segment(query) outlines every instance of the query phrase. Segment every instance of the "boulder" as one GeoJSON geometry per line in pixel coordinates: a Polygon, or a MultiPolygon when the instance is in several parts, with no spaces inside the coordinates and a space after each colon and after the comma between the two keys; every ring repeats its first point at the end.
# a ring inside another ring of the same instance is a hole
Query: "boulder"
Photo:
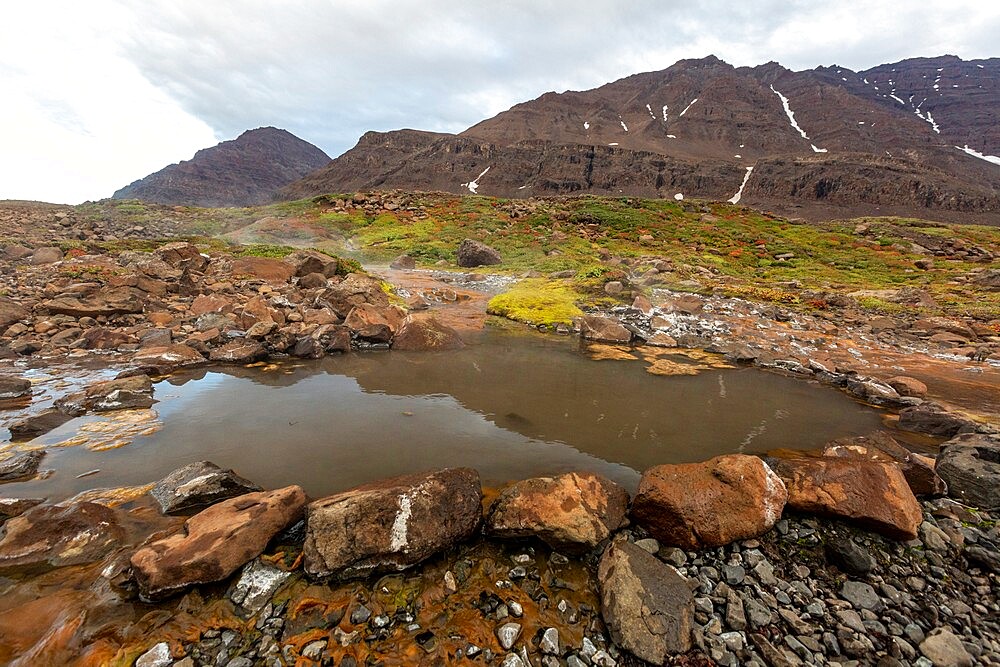
{"type": "Polygon", "coordinates": [[[557,550],[583,552],[591,550],[610,537],[625,521],[629,498],[627,491],[604,477],[591,473],[572,472],[554,477],[535,478],[516,482],[502,491],[491,507],[486,523],[488,532],[500,538],[536,536],[557,550]]]}
{"type": "Polygon", "coordinates": [[[438,321],[432,317],[415,318],[410,316],[403,321],[392,343],[393,350],[406,351],[450,350],[464,348],[464,343],[456,330],[438,321]]]}
{"type": "Polygon", "coordinates": [[[694,621],[694,597],[687,581],[675,568],[664,563],[634,544],[625,541],[612,544],[604,553],[598,569],[602,617],[615,644],[652,665],[668,664],[668,657],[687,652],[691,647],[691,634],[694,621]]]}
{"type": "Polygon", "coordinates": [[[64,566],[93,562],[103,557],[120,543],[124,536],[115,511],[105,506],[89,502],[79,502],[66,507],[55,505],[39,505],[16,517],[8,520],[3,526],[4,534],[0,542],[0,572],[23,571],[42,571],[64,566]]]}
{"type": "Polygon", "coordinates": [[[233,312],[234,308],[233,302],[228,298],[215,294],[203,294],[196,297],[192,303],[190,308],[189,313],[195,317],[203,315],[207,313],[214,313],[225,314],[233,312]]]}
{"type": "Polygon", "coordinates": [[[382,571],[401,571],[470,536],[480,524],[482,492],[478,472],[468,468],[455,468],[429,473],[409,475],[367,484],[311,503],[307,509],[307,533],[304,549],[304,568],[311,576],[345,579],[382,571]]]}
{"type": "Polygon", "coordinates": [[[155,251],[155,255],[170,266],[193,271],[203,271],[209,265],[209,258],[203,255],[195,245],[187,242],[173,242],[161,246],[155,251]]]}
{"type": "Polygon", "coordinates": [[[855,459],[823,457],[818,458],[774,459],[774,467],[788,489],[788,508],[801,512],[845,519],[896,539],[911,540],[916,538],[918,528],[923,519],[922,509],[912,492],[902,472],[895,464],[855,459]]]}
{"type": "Polygon", "coordinates": [[[947,493],[947,484],[935,471],[935,461],[927,457],[911,452],[900,444],[886,432],[880,431],[869,435],[835,440],[827,445],[822,455],[845,458],[856,458],[887,463],[895,463],[902,471],[914,495],[921,496],[937,496],[947,493]]]}
{"type": "Polygon", "coordinates": [[[0,482],[7,482],[20,480],[34,477],[38,470],[40,463],[46,452],[43,450],[32,450],[34,451],[19,452],[14,454],[7,458],[0,460],[0,482]]]}
{"type": "Polygon", "coordinates": [[[259,341],[244,339],[231,341],[222,346],[212,349],[209,355],[209,359],[214,362],[221,363],[246,364],[251,363],[267,358],[268,352],[264,344],[259,341]]]}
{"type": "Polygon", "coordinates": [[[295,267],[283,260],[263,257],[243,257],[233,260],[231,267],[231,274],[235,277],[246,277],[263,281],[274,284],[285,284],[297,273],[295,267]]]}
{"type": "Polygon", "coordinates": [[[660,465],[643,472],[631,512],[632,517],[664,545],[692,549],[723,546],[737,540],[752,538],[768,531],[781,516],[788,495],[783,483],[765,462],[758,457],[738,454],[720,456],[701,463],[660,465]]]}
{"type": "Polygon", "coordinates": [[[975,434],[965,434],[956,437],[943,444],[936,462],[936,471],[948,484],[949,495],[968,505],[989,510],[1000,508],[1000,438],[975,434]]]}
{"type": "Polygon", "coordinates": [[[42,307],[50,314],[61,314],[79,318],[86,317],[111,317],[119,315],[142,313],[147,298],[144,292],[131,287],[103,288],[88,297],[81,297],[70,294],[60,296],[42,303],[42,307]]]}
{"type": "Polygon", "coordinates": [[[405,316],[405,312],[397,306],[378,306],[367,303],[362,303],[353,307],[345,319],[343,324],[355,335],[367,341],[386,343],[390,341],[400,327],[405,316]]]}
{"type": "Polygon", "coordinates": [[[500,253],[493,248],[479,241],[471,239],[464,239],[457,250],[457,262],[460,267],[474,267],[488,265],[497,265],[501,263],[502,259],[500,253]]]}
{"type": "Polygon", "coordinates": [[[27,511],[45,502],[45,499],[38,498],[28,499],[5,497],[0,497],[0,524],[3,524],[7,520],[21,515],[27,511]]]}
{"type": "Polygon", "coordinates": [[[208,461],[199,461],[175,470],[157,483],[150,492],[165,514],[174,514],[216,503],[234,497],[263,490],[258,485],[241,477],[229,469],[223,469],[208,461]]]}
{"type": "Polygon", "coordinates": [[[306,289],[314,289],[324,287],[329,283],[327,277],[320,273],[310,273],[299,278],[297,284],[299,288],[306,289]]]}
{"type": "Polygon", "coordinates": [[[105,350],[116,349],[122,345],[133,344],[137,342],[135,338],[121,331],[105,327],[92,327],[82,332],[81,338],[85,349],[94,349],[105,350]]]}
{"type": "Polygon", "coordinates": [[[906,376],[896,376],[888,380],[887,384],[895,390],[900,396],[907,397],[915,397],[922,398],[927,395],[928,387],[922,382],[914,378],[906,376]]]}
{"type": "Polygon", "coordinates": [[[970,283],[982,288],[992,291],[1000,291],[1000,269],[991,269],[980,273],[970,280],[970,283]]]}
{"type": "Polygon", "coordinates": [[[976,431],[976,425],[972,421],[954,413],[950,412],[941,406],[930,402],[926,402],[919,405],[903,408],[899,413],[898,429],[941,437],[952,437],[960,433],[970,433],[976,431]]]}
{"type": "Polygon", "coordinates": [[[130,559],[142,598],[149,600],[163,598],[190,586],[224,580],[245,564],[260,555],[273,537],[301,518],[305,502],[305,494],[299,486],[289,486],[275,491],[250,493],[220,502],[189,518],[179,532],[139,548],[130,559]]]}
{"type": "Polygon", "coordinates": [[[315,250],[298,250],[285,257],[283,261],[294,267],[294,275],[301,278],[310,274],[320,274],[326,278],[336,276],[338,269],[338,262],[336,258],[315,250]]]}
{"type": "Polygon", "coordinates": [[[152,380],[146,375],[140,374],[95,383],[82,390],[57,399],[53,404],[68,415],[78,416],[91,411],[102,412],[123,409],[134,409],[149,408],[154,404],[152,380]]]}
{"type": "Polygon", "coordinates": [[[15,244],[4,247],[0,255],[0,259],[15,262],[26,258],[32,256],[33,250],[24,246],[15,244]]]}
{"type": "Polygon", "coordinates": [[[0,400],[20,398],[30,396],[32,391],[30,381],[23,378],[7,376],[0,376],[0,400]]]}
{"type": "Polygon", "coordinates": [[[13,422],[8,425],[13,440],[30,440],[51,431],[74,418],[56,408],[50,408],[38,413],[29,415],[13,422]]]}
{"type": "Polygon", "coordinates": [[[6,298],[0,297],[0,333],[4,332],[12,325],[29,317],[29,312],[25,307],[18,303],[6,298]]]}
{"type": "Polygon", "coordinates": [[[133,365],[143,369],[149,369],[156,374],[166,374],[179,368],[193,366],[205,363],[205,358],[196,350],[184,344],[174,344],[169,346],[144,348],[138,351],[132,358],[133,365]]]}
{"type": "Polygon", "coordinates": [[[413,257],[404,254],[399,256],[392,261],[390,265],[390,268],[398,270],[411,270],[415,268],[416,264],[415,260],[413,257]]]}
{"type": "Polygon", "coordinates": [[[284,313],[280,310],[271,306],[262,296],[256,296],[247,301],[242,310],[240,315],[240,319],[244,327],[249,328],[258,323],[275,323],[279,325],[283,325],[287,322],[284,313]]]}
{"type": "Polygon", "coordinates": [[[630,343],[633,334],[617,320],[611,317],[588,315],[579,319],[579,326],[582,337],[589,340],[611,343],[630,343]]]}
{"type": "Polygon", "coordinates": [[[976,663],[960,639],[946,626],[933,631],[919,644],[920,653],[936,667],[971,667],[976,663]]]}
{"type": "Polygon", "coordinates": [[[389,305],[388,294],[384,291],[381,281],[373,277],[365,275],[351,273],[340,282],[327,288],[318,296],[316,305],[327,307],[340,318],[345,318],[356,305],[363,303],[384,307],[389,305]]]}
{"type": "Polygon", "coordinates": [[[31,264],[38,265],[50,264],[61,261],[64,255],[61,249],[57,247],[41,247],[34,250],[31,256],[31,264]]]}

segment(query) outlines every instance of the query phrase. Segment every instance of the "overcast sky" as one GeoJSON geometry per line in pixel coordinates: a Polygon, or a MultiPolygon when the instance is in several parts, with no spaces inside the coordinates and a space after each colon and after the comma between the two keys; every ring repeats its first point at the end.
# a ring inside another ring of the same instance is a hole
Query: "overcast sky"
{"type": "Polygon", "coordinates": [[[997,0],[891,1],[739,0],[565,0],[422,0],[390,2],[386,0],[36,0],[6,3],[0,23],[0,197],[73,203],[110,196],[119,187],[248,129],[269,125],[285,128],[336,156],[353,146],[364,131],[409,128],[456,132],[544,91],[591,88],[636,72],[664,69],[678,60],[714,54],[734,65],[757,65],[774,59],[795,70],[836,63],[857,70],[909,57],[954,54],[967,59],[1000,56],[1000,4],[997,0]]]}

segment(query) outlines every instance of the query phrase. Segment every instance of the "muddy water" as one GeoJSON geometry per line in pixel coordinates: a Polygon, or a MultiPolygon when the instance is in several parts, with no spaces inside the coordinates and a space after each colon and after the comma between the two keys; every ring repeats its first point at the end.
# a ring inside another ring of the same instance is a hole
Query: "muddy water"
{"type": "Polygon", "coordinates": [[[445,466],[471,466],[480,470],[486,484],[569,470],[597,471],[633,489],[642,470],[659,463],[698,461],[726,452],[813,448],[833,438],[869,432],[881,425],[881,415],[832,389],[752,369],[704,370],[696,375],[665,376],[648,373],[649,361],[592,360],[582,353],[578,343],[565,339],[488,331],[479,342],[459,352],[410,354],[389,352],[356,354],[266,367],[205,370],[178,375],[156,384],[154,412],[76,419],[30,444],[49,449],[42,466],[55,472],[47,479],[4,486],[4,493],[60,499],[88,489],[146,484],[191,461],[206,459],[234,469],[268,489],[298,482],[314,497],[391,475],[445,466]],[[82,432],[96,441],[80,446],[82,432]]]}

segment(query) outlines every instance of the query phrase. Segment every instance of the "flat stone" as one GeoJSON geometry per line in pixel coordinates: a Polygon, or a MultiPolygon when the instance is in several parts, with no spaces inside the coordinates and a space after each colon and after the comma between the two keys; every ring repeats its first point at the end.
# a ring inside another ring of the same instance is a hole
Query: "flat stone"
{"type": "Polygon", "coordinates": [[[249,493],[263,490],[259,486],[228,469],[223,469],[208,461],[200,461],[185,466],[174,471],[156,483],[150,493],[157,501],[165,514],[172,514],[206,506],[224,500],[249,493]]]}
{"type": "Polygon", "coordinates": [[[582,337],[588,340],[610,343],[630,343],[633,334],[617,320],[609,317],[594,315],[588,315],[580,318],[579,325],[582,337]]]}
{"type": "Polygon", "coordinates": [[[931,632],[924,641],[920,643],[919,648],[920,652],[933,663],[934,667],[971,667],[974,663],[973,659],[957,636],[947,629],[942,628],[931,632]]]}
{"type": "Polygon", "coordinates": [[[53,505],[39,505],[14,518],[7,520],[3,527],[4,534],[0,542],[0,572],[24,571],[37,572],[64,566],[84,564],[98,560],[119,544],[124,535],[115,512],[106,506],[88,502],[79,502],[66,507],[53,505]]]}
{"type": "Polygon", "coordinates": [[[265,606],[270,601],[274,594],[293,573],[269,565],[257,558],[247,564],[229,594],[231,601],[241,608],[245,615],[249,616],[254,614],[265,606]]]}
{"type": "Polygon", "coordinates": [[[568,473],[560,476],[536,478],[520,481],[504,489],[492,505],[486,523],[488,532],[498,537],[515,538],[536,536],[557,550],[586,551],[595,548],[624,523],[628,504],[628,494],[623,488],[601,476],[591,473],[568,473]]]}
{"type": "Polygon", "coordinates": [[[7,458],[0,461],[0,482],[5,482],[16,481],[30,478],[35,476],[38,470],[40,463],[46,452],[43,450],[32,450],[34,451],[18,452],[7,458]]]}
{"type": "Polygon", "coordinates": [[[880,611],[884,606],[880,597],[873,587],[866,583],[848,580],[843,583],[840,593],[841,597],[849,602],[857,609],[863,609],[871,611],[880,611]]]}
{"type": "Polygon", "coordinates": [[[144,348],[138,351],[132,358],[132,363],[139,368],[147,368],[158,374],[165,374],[182,367],[189,367],[206,363],[205,357],[192,347],[180,343],[168,346],[144,348]]]}
{"type": "Polygon", "coordinates": [[[123,409],[143,409],[151,407],[154,403],[152,382],[148,376],[140,374],[91,384],[83,390],[57,399],[54,404],[63,412],[76,416],[91,412],[105,412],[123,409]]]}
{"type": "Polygon", "coordinates": [[[425,317],[415,318],[409,315],[401,324],[392,342],[392,349],[399,351],[418,351],[459,349],[464,347],[464,343],[456,330],[440,322],[432,317],[425,317]]]}
{"type": "Polygon", "coordinates": [[[279,259],[260,257],[244,257],[233,260],[231,267],[232,276],[257,279],[274,284],[285,284],[296,274],[296,268],[290,264],[279,259]]]}
{"type": "Polygon", "coordinates": [[[56,408],[49,408],[38,413],[32,414],[10,423],[8,427],[13,440],[29,440],[45,434],[71,420],[74,417],[56,408]]]}
{"type": "Polygon", "coordinates": [[[948,484],[949,495],[969,505],[986,509],[1000,508],[1000,438],[975,434],[962,434],[942,444],[936,464],[936,471],[948,484]]]}
{"type": "Polygon", "coordinates": [[[0,524],[11,518],[19,516],[30,509],[46,501],[40,498],[29,498],[25,499],[21,498],[0,497],[0,524]]]}
{"type": "Polygon", "coordinates": [[[5,376],[0,376],[0,400],[26,397],[31,395],[31,383],[26,379],[17,377],[5,376]]]}

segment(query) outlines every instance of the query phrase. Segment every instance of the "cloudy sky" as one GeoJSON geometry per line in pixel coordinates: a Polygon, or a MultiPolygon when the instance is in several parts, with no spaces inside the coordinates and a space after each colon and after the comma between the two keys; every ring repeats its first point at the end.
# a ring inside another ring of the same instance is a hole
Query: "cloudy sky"
{"type": "Polygon", "coordinates": [[[663,69],[680,59],[714,54],[735,65],[755,65],[774,59],[795,70],[836,63],[857,70],[909,57],[950,53],[968,59],[1000,56],[1000,3],[995,0],[901,1],[807,0],[515,0],[484,2],[473,0],[36,0],[6,4],[0,24],[0,197],[71,203],[106,197],[119,187],[250,128],[272,125],[285,128],[336,156],[353,146],[364,131],[406,127],[454,132],[549,90],[586,89],[636,72],[663,69]]]}

